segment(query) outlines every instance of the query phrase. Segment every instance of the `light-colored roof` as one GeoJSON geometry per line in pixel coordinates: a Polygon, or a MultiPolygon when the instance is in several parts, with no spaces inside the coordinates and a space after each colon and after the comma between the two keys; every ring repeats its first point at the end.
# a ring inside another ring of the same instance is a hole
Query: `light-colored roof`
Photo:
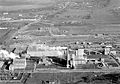
{"type": "Polygon", "coordinates": [[[63,51],[53,50],[51,51],[31,51],[29,52],[28,50],[27,54],[29,54],[31,56],[36,56],[40,57],[45,56],[60,56],[64,55],[64,52],[63,51]]]}

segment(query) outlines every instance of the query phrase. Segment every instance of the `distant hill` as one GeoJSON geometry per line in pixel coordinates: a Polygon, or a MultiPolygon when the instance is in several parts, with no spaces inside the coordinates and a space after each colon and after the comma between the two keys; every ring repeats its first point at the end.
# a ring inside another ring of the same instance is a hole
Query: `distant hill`
{"type": "Polygon", "coordinates": [[[0,11],[3,10],[10,10],[8,11],[12,10],[25,9],[37,8],[45,6],[48,6],[54,3],[54,1],[52,0],[0,0],[0,11]]]}

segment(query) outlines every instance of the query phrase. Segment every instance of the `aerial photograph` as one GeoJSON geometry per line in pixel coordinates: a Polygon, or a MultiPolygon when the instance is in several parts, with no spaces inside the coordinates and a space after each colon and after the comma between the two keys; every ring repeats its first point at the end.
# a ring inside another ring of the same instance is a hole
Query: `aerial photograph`
{"type": "Polygon", "coordinates": [[[120,0],[0,0],[0,84],[120,84],[120,0]]]}

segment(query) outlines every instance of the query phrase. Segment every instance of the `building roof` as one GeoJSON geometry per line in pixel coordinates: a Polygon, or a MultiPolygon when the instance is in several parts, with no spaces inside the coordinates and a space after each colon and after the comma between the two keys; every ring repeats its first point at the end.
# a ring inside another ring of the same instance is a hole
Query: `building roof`
{"type": "Polygon", "coordinates": [[[63,56],[64,55],[64,51],[54,50],[52,51],[35,51],[27,52],[27,54],[29,54],[31,56],[35,56],[39,57],[46,56],[63,56]]]}
{"type": "Polygon", "coordinates": [[[14,60],[13,61],[13,66],[16,67],[25,67],[26,65],[26,59],[16,59],[14,60]]]}
{"type": "Polygon", "coordinates": [[[68,47],[63,47],[59,46],[55,47],[51,47],[43,44],[34,44],[28,47],[28,52],[35,51],[50,50],[66,50],[67,48],[68,47]]]}
{"type": "Polygon", "coordinates": [[[88,54],[87,59],[92,59],[105,58],[109,58],[109,56],[107,55],[89,55],[88,54]]]}

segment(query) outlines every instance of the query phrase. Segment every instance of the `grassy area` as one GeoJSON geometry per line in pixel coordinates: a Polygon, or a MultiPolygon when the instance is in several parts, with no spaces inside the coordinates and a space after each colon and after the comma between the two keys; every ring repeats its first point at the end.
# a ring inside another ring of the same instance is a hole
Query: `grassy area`
{"type": "Polygon", "coordinates": [[[73,83],[81,80],[81,76],[82,77],[90,75],[94,75],[91,73],[47,73],[41,74],[43,73],[37,74],[38,73],[34,74],[33,74],[31,79],[28,80],[26,84],[39,84],[37,83],[42,84],[42,81],[51,81],[52,82],[58,80],[56,81],[60,81],[60,84],[70,84],[68,83],[73,84],[75,84],[73,83]]]}

